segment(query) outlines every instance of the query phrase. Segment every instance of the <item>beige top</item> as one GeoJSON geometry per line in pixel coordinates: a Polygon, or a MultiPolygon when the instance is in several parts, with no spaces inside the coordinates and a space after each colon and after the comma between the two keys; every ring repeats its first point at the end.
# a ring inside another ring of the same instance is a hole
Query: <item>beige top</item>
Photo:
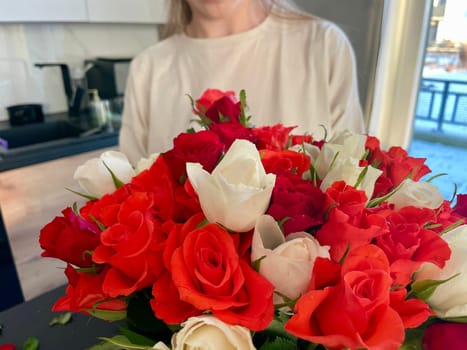
{"type": "Polygon", "coordinates": [[[224,90],[233,90],[238,94],[241,89],[246,89],[249,113],[255,126],[268,125],[280,123],[299,126],[295,131],[311,133],[320,139],[323,135],[323,124],[329,133],[346,128],[358,132],[364,131],[362,114],[358,94],[354,53],[346,36],[335,24],[319,19],[289,20],[270,15],[263,23],[251,30],[222,38],[198,39],[190,38],[185,35],[176,35],[160,42],[142,52],[132,62],[127,86],[123,119],[120,135],[120,147],[133,164],[152,153],[165,151],[171,148],[173,138],[193,125],[191,107],[187,94],[196,99],[209,87],[224,90]]]}

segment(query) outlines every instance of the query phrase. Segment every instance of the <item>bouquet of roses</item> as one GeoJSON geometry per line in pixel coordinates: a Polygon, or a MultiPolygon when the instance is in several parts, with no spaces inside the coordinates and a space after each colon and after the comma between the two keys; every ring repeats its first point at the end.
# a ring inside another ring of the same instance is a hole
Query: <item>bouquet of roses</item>
{"type": "Polygon", "coordinates": [[[294,128],[281,125],[253,127],[247,114],[245,94],[209,89],[191,105],[203,130],[190,130],[175,137],[172,149],[140,161],[135,169],[120,152],[107,152],[77,168],[75,176],[82,188],[79,192],[89,200],[80,208],[73,204],[41,230],[40,241],[44,256],[59,258],[67,263],[66,273],[69,283],[65,295],[55,303],[53,310],[80,312],[111,321],[126,319],[128,326],[121,335],[105,339],[107,349],[254,349],[421,349],[423,336],[425,349],[453,348],[465,345],[467,306],[467,234],[465,196],[459,195],[455,206],[444,199],[435,185],[420,179],[430,172],[423,159],[410,157],[401,147],[382,148],[377,138],[344,131],[327,140],[293,133],[294,128]]]}

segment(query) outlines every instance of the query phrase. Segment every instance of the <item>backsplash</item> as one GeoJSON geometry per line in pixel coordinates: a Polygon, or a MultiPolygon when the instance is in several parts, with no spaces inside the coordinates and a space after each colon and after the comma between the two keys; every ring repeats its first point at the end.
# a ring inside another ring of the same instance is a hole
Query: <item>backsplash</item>
{"type": "Polygon", "coordinates": [[[157,25],[125,24],[72,24],[68,23],[58,24],[39,23],[35,24],[0,24],[0,120],[7,119],[6,106],[21,103],[42,103],[45,113],[53,113],[67,110],[67,102],[59,67],[40,69],[33,65],[38,62],[56,62],[69,64],[70,69],[84,66],[84,60],[97,57],[133,57],[147,47],[157,42],[159,38],[157,25]]]}

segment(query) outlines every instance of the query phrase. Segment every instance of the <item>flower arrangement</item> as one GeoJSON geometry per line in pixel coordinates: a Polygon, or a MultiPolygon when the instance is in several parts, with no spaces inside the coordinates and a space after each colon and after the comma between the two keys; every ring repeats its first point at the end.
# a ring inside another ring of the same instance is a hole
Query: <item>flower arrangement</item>
{"type": "Polygon", "coordinates": [[[57,258],[67,262],[66,275],[69,281],[65,295],[55,303],[53,310],[80,312],[111,321],[127,319],[128,328],[120,335],[106,339],[106,349],[261,349],[423,349],[439,349],[439,341],[446,348],[459,349],[466,344],[467,288],[467,234],[465,196],[459,195],[455,206],[445,200],[434,185],[421,179],[430,172],[423,159],[410,157],[401,147],[382,148],[377,138],[343,131],[329,139],[293,134],[294,128],[281,125],[253,127],[247,114],[245,94],[208,89],[198,100],[192,100],[192,108],[203,128],[177,135],[172,149],[141,161],[135,169],[120,152],[107,152],[79,167],[74,175],[88,201],[80,209],[75,205],[68,207],[41,230],[40,241],[44,256],[57,258]]]}

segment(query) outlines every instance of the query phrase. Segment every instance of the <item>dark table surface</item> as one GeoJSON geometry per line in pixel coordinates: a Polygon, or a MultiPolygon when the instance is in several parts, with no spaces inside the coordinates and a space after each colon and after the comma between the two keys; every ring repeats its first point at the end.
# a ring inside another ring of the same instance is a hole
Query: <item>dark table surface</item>
{"type": "Polygon", "coordinates": [[[49,326],[49,322],[60,313],[55,313],[50,311],[52,306],[59,297],[64,295],[65,287],[60,287],[32,300],[16,306],[0,313],[0,325],[3,327],[0,335],[0,345],[5,344],[15,344],[18,350],[22,349],[22,346],[29,337],[36,337],[39,341],[41,350],[81,350],[86,349],[100,342],[99,337],[112,337],[118,333],[118,328],[123,324],[118,322],[110,323],[95,318],[80,314],[73,314],[71,322],[65,325],[61,325],[49,326]]]}

